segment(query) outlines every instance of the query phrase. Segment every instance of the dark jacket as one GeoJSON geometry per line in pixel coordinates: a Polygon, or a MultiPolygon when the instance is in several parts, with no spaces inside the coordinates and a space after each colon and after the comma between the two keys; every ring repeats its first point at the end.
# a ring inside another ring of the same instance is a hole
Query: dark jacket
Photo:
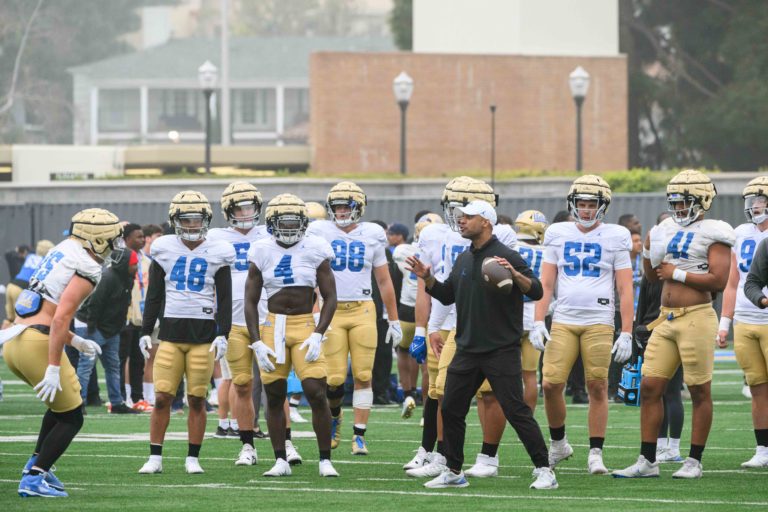
{"type": "Polygon", "coordinates": [[[130,250],[125,250],[124,254],[114,263],[103,271],[101,279],[94,291],[82,305],[76,314],[76,318],[88,325],[88,333],[96,329],[106,338],[110,338],[120,333],[126,322],[128,309],[131,302],[131,292],[133,287],[134,273],[129,273],[130,250]]]}
{"type": "Polygon", "coordinates": [[[762,298],[765,296],[762,290],[764,286],[768,285],[768,247],[764,239],[758,246],[756,250],[745,282],[744,289],[745,296],[754,304],[761,309],[766,308],[761,303],[762,298]]]}
{"type": "Polygon", "coordinates": [[[635,330],[635,339],[637,343],[633,345],[633,361],[636,360],[636,356],[640,355],[640,348],[638,345],[642,346],[643,353],[650,337],[651,332],[646,327],[648,324],[657,319],[660,313],[661,295],[664,282],[661,279],[654,282],[649,281],[646,276],[643,276],[641,281],[638,302],[636,311],[635,330]]]}
{"type": "Polygon", "coordinates": [[[473,353],[484,353],[512,345],[520,346],[520,340],[523,330],[523,295],[538,301],[543,295],[541,284],[519,254],[501,243],[494,235],[486,244],[477,250],[473,247],[459,255],[450,274],[444,283],[438,281],[426,291],[445,305],[456,304],[457,316],[456,338],[457,350],[473,353]],[[516,270],[531,279],[531,288],[525,295],[515,286],[510,294],[506,295],[485,284],[482,275],[482,265],[484,258],[499,256],[509,261],[516,270]]]}

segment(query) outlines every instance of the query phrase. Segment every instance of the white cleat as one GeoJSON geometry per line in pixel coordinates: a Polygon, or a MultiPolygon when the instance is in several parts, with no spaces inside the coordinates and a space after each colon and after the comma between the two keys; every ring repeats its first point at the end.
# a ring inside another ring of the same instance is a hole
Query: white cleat
{"type": "Polygon", "coordinates": [[[322,459],[319,463],[319,473],[321,477],[339,477],[338,473],[332,465],[331,460],[327,459],[322,459]]]}
{"type": "Polygon", "coordinates": [[[764,468],[768,467],[768,447],[758,446],[755,454],[750,460],[743,463],[741,465],[742,468],[764,468]]]}
{"type": "Polygon", "coordinates": [[[411,417],[413,411],[416,407],[416,403],[413,397],[409,396],[404,399],[401,412],[401,416],[403,419],[407,419],[411,417]]]}
{"type": "Polygon", "coordinates": [[[282,459],[277,459],[273,467],[269,470],[262,474],[266,477],[276,477],[291,476],[292,473],[290,465],[286,460],[282,459]]]}
{"type": "Polygon", "coordinates": [[[185,464],[185,470],[187,474],[202,474],[205,472],[200,465],[198,457],[186,457],[185,464]]]}
{"type": "Polygon", "coordinates": [[[424,448],[420,446],[415,456],[407,463],[403,467],[404,471],[405,470],[415,469],[424,466],[428,461],[429,454],[424,448]]]}
{"type": "Polygon", "coordinates": [[[476,457],[476,461],[474,465],[464,473],[467,477],[480,478],[486,478],[498,476],[498,471],[499,461],[498,456],[491,457],[485,454],[479,453],[476,457]]]}
{"type": "Polygon", "coordinates": [[[658,462],[650,463],[644,456],[640,455],[637,460],[636,463],[622,470],[615,470],[611,473],[614,478],[646,478],[659,477],[660,472],[658,462]]]}
{"type": "Polygon", "coordinates": [[[256,465],[258,462],[258,458],[257,453],[254,447],[249,444],[244,444],[239,454],[238,458],[235,462],[235,465],[240,466],[245,466],[256,465]]]}
{"type": "Polygon", "coordinates": [[[699,461],[688,456],[683,463],[682,467],[671,476],[677,479],[697,479],[702,477],[702,471],[703,467],[699,461]]]}
{"type": "Polygon", "coordinates": [[[446,467],[444,471],[440,473],[437,477],[424,484],[424,487],[433,489],[446,488],[463,488],[469,486],[469,484],[465,477],[464,472],[460,472],[459,474],[455,474],[446,467]]]}
{"type": "Polygon", "coordinates": [[[608,470],[604,464],[602,454],[602,449],[598,448],[593,448],[589,450],[588,463],[588,470],[590,474],[597,475],[607,474],[608,470]]]}
{"type": "Polygon", "coordinates": [[[573,455],[573,449],[568,441],[566,436],[562,440],[556,441],[552,439],[549,452],[549,460],[550,468],[554,468],[560,462],[569,458],[573,455]]]}
{"type": "Polygon", "coordinates": [[[418,468],[407,470],[406,474],[411,477],[418,478],[432,478],[436,477],[447,470],[447,462],[444,456],[435,452],[432,455],[430,462],[418,468]]]}
{"type": "Polygon", "coordinates": [[[290,419],[291,423],[308,423],[308,420],[301,416],[301,415],[298,410],[298,408],[294,406],[290,406],[290,419]]]}
{"type": "Polygon", "coordinates": [[[286,452],[286,460],[291,466],[298,465],[302,464],[302,458],[290,440],[286,440],[285,444],[286,452]]]}
{"type": "Polygon", "coordinates": [[[679,449],[665,448],[661,450],[657,450],[656,459],[658,463],[683,462],[679,449]]]}
{"type": "Polygon", "coordinates": [[[559,486],[554,473],[549,467],[534,468],[533,475],[537,478],[529,487],[532,489],[542,490],[557,489],[559,486]]]}
{"type": "Polygon", "coordinates": [[[138,472],[140,474],[157,474],[162,473],[163,469],[162,464],[161,458],[155,459],[151,457],[142,467],[138,472]]]}

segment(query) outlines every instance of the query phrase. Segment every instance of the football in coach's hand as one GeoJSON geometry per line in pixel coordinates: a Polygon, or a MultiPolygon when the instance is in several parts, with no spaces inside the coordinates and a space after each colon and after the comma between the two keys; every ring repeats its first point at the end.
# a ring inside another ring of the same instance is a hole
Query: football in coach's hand
{"type": "Polygon", "coordinates": [[[511,271],[504,267],[493,257],[488,257],[484,259],[482,266],[482,276],[485,283],[492,288],[497,290],[505,294],[510,294],[514,286],[511,271]]]}

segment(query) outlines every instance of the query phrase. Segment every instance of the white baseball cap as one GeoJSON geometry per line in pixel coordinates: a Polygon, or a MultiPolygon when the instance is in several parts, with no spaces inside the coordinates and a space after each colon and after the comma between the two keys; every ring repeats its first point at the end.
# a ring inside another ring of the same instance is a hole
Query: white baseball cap
{"type": "Polygon", "coordinates": [[[458,207],[455,209],[466,215],[479,215],[489,221],[494,225],[497,223],[497,215],[493,206],[488,202],[481,200],[475,200],[462,207],[458,207]]]}

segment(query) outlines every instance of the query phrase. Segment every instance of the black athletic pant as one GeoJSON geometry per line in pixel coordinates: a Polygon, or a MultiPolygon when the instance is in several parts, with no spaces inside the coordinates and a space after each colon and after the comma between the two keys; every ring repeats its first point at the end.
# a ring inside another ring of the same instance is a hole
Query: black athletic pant
{"type": "Polygon", "coordinates": [[[120,367],[120,385],[121,393],[125,395],[125,373],[124,371],[126,360],[128,360],[128,369],[131,388],[131,400],[135,403],[144,399],[143,394],[143,381],[145,360],[139,348],[140,327],[131,325],[124,327],[120,334],[120,345],[119,349],[120,367]]]}
{"type": "Polygon", "coordinates": [[[483,379],[487,378],[502,409],[505,416],[514,429],[536,467],[548,467],[548,452],[541,430],[530,409],[523,400],[523,393],[521,359],[521,350],[519,344],[480,354],[467,353],[458,349],[448,369],[442,408],[444,440],[443,447],[449,468],[456,471],[460,470],[464,461],[463,451],[466,427],[465,419],[467,415],[473,398],[482,383],[483,379]]]}
{"type": "Polygon", "coordinates": [[[379,319],[377,322],[377,344],[372,374],[372,389],[375,397],[382,399],[389,399],[390,378],[393,360],[392,355],[392,343],[383,343],[388,329],[388,321],[379,319]]]}

